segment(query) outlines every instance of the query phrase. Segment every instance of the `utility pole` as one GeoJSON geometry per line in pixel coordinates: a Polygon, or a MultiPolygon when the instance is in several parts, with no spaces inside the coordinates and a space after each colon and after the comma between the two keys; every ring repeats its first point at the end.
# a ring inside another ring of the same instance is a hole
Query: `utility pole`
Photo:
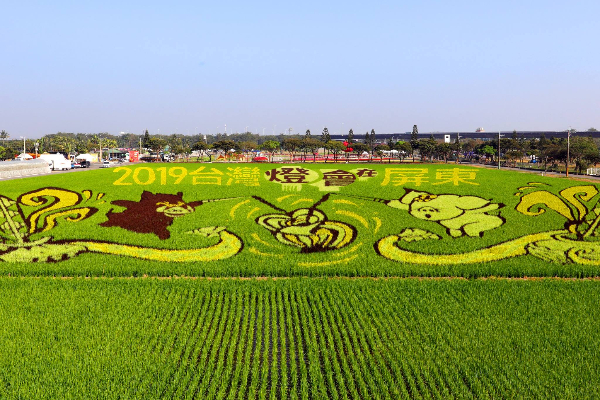
{"type": "Polygon", "coordinates": [[[459,164],[460,162],[460,134],[461,133],[457,132],[457,139],[456,143],[457,145],[456,164],[459,164]]]}
{"type": "Polygon", "coordinates": [[[500,130],[498,133],[498,169],[502,168],[501,167],[500,162],[500,143],[501,137],[505,135],[501,135],[500,130]]]}
{"type": "Polygon", "coordinates": [[[569,177],[569,172],[570,154],[570,140],[571,132],[571,128],[570,126],[567,135],[567,153],[566,172],[566,177],[569,177]]]}

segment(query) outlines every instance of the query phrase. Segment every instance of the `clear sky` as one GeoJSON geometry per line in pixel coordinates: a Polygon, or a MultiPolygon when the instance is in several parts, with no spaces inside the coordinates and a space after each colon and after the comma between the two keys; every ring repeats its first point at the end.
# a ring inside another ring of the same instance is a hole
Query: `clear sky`
{"type": "Polygon", "coordinates": [[[22,136],[33,138],[56,132],[132,132],[138,134],[147,129],[152,133],[201,133],[233,132],[279,133],[291,127],[295,134],[309,129],[319,135],[324,126],[337,133],[353,128],[356,136],[373,128],[379,133],[406,132],[416,123],[420,132],[488,130],[551,130],[600,128],[600,0],[409,1],[171,1],[27,1],[5,0],[2,4],[0,47],[0,126],[14,138],[22,136]]]}

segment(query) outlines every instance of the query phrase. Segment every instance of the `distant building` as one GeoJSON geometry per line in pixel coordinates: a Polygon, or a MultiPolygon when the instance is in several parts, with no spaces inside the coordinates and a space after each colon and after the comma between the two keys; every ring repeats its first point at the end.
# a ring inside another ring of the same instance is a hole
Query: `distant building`
{"type": "MultiPolygon", "coordinates": [[[[472,132],[421,132],[417,135],[419,139],[427,139],[432,135],[437,141],[444,142],[449,134],[451,138],[451,142],[454,142],[458,136],[461,141],[468,140],[479,140],[484,141],[497,140],[499,132],[472,132]]],[[[567,138],[567,130],[563,131],[517,131],[517,135],[526,139],[538,139],[543,135],[549,139],[554,137],[559,138],[567,138]]],[[[411,132],[405,132],[403,133],[377,133],[377,140],[383,144],[389,139],[393,138],[398,141],[411,141],[411,132]]],[[[600,132],[595,131],[579,131],[572,134],[571,137],[578,136],[587,137],[600,138],[600,132]]],[[[346,135],[331,135],[331,140],[343,141],[346,139],[346,135]]],[[[502,131],[500,133],[506,137],[511,137],[514,131],[502,131]]],[[[354,139],[358,142],[361,140],[354,139]]]]}

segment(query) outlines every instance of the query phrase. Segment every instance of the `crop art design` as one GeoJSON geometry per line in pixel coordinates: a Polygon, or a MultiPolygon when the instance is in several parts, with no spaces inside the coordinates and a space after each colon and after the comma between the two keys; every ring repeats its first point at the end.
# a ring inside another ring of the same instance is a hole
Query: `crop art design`
{"type": "MultiPolygon", "coordinates": [[[[418,264],[448,265],[490,262],[519,256],[530,255],[552,262],[600,265],[600,231],[598,227],[600,220],[600,197],[595,185],[575,186],[563,190],[557,195],[545,190],[539,189],[546,184],[534,182],[520,188],[515,195],[521,198],[514,210],[527,217],[538,217],[551,210],[565,219],[563,229],[531,234],[478,250],[460,254],[429,254],[405,250],[402,243],[416,240],[439,239],[439,236],[426,231],[420,231],[415,235],[414,230],[406,230],[396,235],[391,235],[375,242],[375,250],[384,257],[392,260],[418,264]]],[[[409,191],[404,197],[398,200],[388,200],[374,199],[395,208],[408,209],[410,214],[422,219],[435,220],[442,225],[446,226],[450,235],[456,237],[464,235],[473,236],[482,236],[484,232],[501,226],[504,222],[503,217],[487,214],[503,206],[490,203],[483,199],[466,199],[471,206],[464,208],[464,213],[454,216],[457,212],[448,210],[461,207],[461,198],[473,196],[465,196],[417,194],[409,191]],[[443,202],[445,209],[440,214],[452,217],[448,219],[433,217],[440,210],[429,206],[441,198],[446,198],[443,202]],[[416,199],[426,200],[423,205],[413,206],[416,199]],[[413,200],[407,201],[406,195],[413,200]]]]}
{"type": "Polygon", "coordinates": [[[202,204],[202,201],[191,202],[187,203],[183,201],[183,193],[179,192],[177,195],[165,194],[154,194],[148,191],[144,191],[139,202],[124,200],[113,201],[112,204],[126,208],[125,211],[117,213],[110,211],[107,216],[109,220],[99,225],[105,227],[120,227],[134,232],[143,233],[154,233],[162,240],[170,238],[170,233],[166,228],[172,224],[174,218],[183,216],[192,213],[196,207],[202,204]]]}
{"type": "MultiPolygon", "coordinates": [[[[383,259],[405,263],[428,265],[455,265],[491,262],[522,256],[532,256],[551,263],[600,265],[600,193],[594,185],[580,185],[552,192],[545,183],[531,182],[517,190],[510,206],[484,197],[398,188],[398,197],[390,199],[353,195],[334,190],[324,195],[320,189],[307,193],[286,193],[263,197],[254,195],[196,200],[188,198],[184,193],[155,193],[145,190],[132,198],[107,200],[105,194],[84,190],[80,192],[54,187],[41,188],[12,198],[0,194],[0,260],[4,262],[61,262],[85,253],[94,253],[163,262],[208,262],[229,259],[243,252],[249,257],[260,261],[271,259],[302,267],[357,263],[363,256],[371,262],[383,259]],[[482,238],[490,244],[498,232],[510,239],[490,245],[476,246],[482,238]],[[457,249],[441,254],[433,249],[457,249]]],[[[333,170],[333,188],[342,188],[356,182],[345,175],[333,170]]]]}
{"type": "MultiPolygon", "coordinates": [[[[84,240],[62,240],[54,241],[52,236],[45,236],[36,240],[30,240],[33,235],[47,232],[64,223],[75,223],[88,218],[98,211],[97,206],[105,203],[103,193],[93,196],[91,191],[85,190],[80,193],[58,188],[50,187],[23,194],[16,200],[0,195],[0,260],[7,262],[55,262],[65,260],[83,253],[92,252],[132,257],[149,260],[172,262],[202,262],[220,260],[234,256],[242,250],[243,244],[240,238],[223,227],[217,226],[201,227],[186,233],[201,238],[207,238],[218,242],[210,246],[191,249],[161,249],[102,241],[84,240]]],[[[181,194],[173,195],[144,192],[140,202],[117,200],[115,204],[126,208],[126,212],[118,213],[109,212],[107,221],[100,226],[119,227],[139,233],[153,233],[163,240],[171,236],[167,228],[173,219],[193,212],[194,208],[208,202],[218,201],[222,199],[184,203],[181,194]]]]}
{"type": "Polygon", "coordinates": [[[284,244],[300,248],[302,253],[324,252],[324,251],[341,249],[354,241],[356,234],[356,229],[350,225],[342,222],[329,220],[323,212],[315,208],[301,208],[287,213],[267,214],[257,218],[256,222],[261,226],[269,230],[278,241],[284,244]]]}
{"type": "Polygon", "coordinates": [[[53,242],[49,235],[33,241],[31,236],[52,230],[57,224],[79,222],[95,214],[98,209],[93,205],[105,203],[101,200],[104,194],[100,193],[94,196],[91,191],[84,190],[81,194],[73,191],[52,187],[48,187],[23,194],[15,200],[0,195],[0,260],[8,262],[58,261],[67,259],[85,251],[85,247],[77,243],[71,242],[53,242]]]}

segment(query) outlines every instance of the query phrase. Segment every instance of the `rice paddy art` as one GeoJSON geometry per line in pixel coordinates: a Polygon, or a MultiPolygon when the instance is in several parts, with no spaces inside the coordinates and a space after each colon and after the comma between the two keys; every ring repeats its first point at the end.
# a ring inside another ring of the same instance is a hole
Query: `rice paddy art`
{"type": "Polygon", "coordinates": [[[383,166],[323,168],[319,166],[276,166],[244,167],[183,165],[175,167],[119,167],[110,172],[118,177],[102,188],[82,186],[78,191],[71,187],[47,186],[15,194],[4,192],[0,198],[0,260],[9,263],[62,263],[86,254],[108,257],[116,256],[162,263],[164,270],[169,264],[208,265],[197,271],[219,270],[219,263],[241,257],[246,265],[265,265],[266,260],[275,269],[346,271],[366,265],[369,272],[409,269],[414,267],[459,266],[458,271],[468,271],[468,265],[481,265],[529,256],[539,260],[537,265],[562,264],[600,266],[600,203],[600,194],[595,185],[572,184],[557,190],[545,182],[529,182],[514,185],[509,193],[495,193],[479,176],[490,172],[459,168],[387,167],[383,166]]]}

